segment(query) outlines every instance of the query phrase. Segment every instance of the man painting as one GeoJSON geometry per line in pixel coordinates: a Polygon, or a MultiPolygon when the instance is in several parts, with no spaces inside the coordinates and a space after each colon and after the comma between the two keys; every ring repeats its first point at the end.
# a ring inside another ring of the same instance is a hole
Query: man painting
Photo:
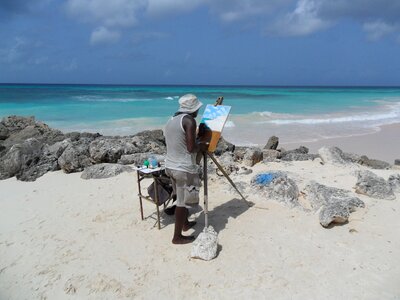
{"type": "Polygon", "coordinates": [[[171,119],[167,123],[164,130],[164,134],[166,139],[167,151],[165,164],[166,168],[166,174],[171,177],[173,187],[177,198],[176,202],[174,235],[172,241],[175,244],[184,244],[192,242],[195,238],[192,236],[184,236],[181,231],[186,231],[195,225],[195,222],[189,222],[188,217],[190,204],[192,196],[192,191],[196,192],[196,185],[198,197],[199,175],[199,167],[196,163],[196,157],[199,152],[204,151],[206,146],[203,144],[199,144],[196,140],[196,121],[195,119],[202,104],[195,95],[191,94],[183,95],[179,100],[179,109],[171,119]]]}

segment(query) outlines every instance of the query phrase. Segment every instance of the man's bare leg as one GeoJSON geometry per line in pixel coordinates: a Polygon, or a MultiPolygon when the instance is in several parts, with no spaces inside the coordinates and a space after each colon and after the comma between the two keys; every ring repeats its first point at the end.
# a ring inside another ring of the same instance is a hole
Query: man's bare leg
{"type": "Polygon", "coordinates": [[[175,226],[174,235],[172,241],[173,244],[185,244],[193,242],[195,238],[192,236],[183,236],[182,233],[183,227],[187,221],[188,211],[185,207],[176,207],[175,214],[175,226]]]}
{"type": "Polygon", "coordinates": [[[189,212],[189,211],[186,207],[186,215],[185,222],[183,227],[183,231],[187,231],[191,228],[196,224],[196,221],[190,221],[188,220],[189,212]]]}

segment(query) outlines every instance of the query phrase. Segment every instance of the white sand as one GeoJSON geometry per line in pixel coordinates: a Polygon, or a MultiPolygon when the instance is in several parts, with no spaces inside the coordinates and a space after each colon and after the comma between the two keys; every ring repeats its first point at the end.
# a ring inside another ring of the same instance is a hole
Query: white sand
{"type": "MultiPolygon", "coordinates": [[[[224,177],[210,182],[210,222],[219,232],[220,253],[217,258],[209,262],[189,259],[191,245],[172,245],[173,218],[164,216],[162,229],[158,230],[152,217],[141,221],[134,174],[126,173],[114,178],[88,181],[80,178],[80,173],[67,175],[60,172],[46,174],[33,183],[19,182],[14,178],[0,182],[0,299],[180,299],[400,299],[400,195],[393,201],[371,199],[360,195],[367,207],[353,213],[348,224],[327,229],[320,226],[317,214],[287,208],[278,203],[250,195],[258,208],[247,208],[230,189],[224,177]]],[[[254,173],[240,178],[234,177],[234,181],[247,181],[260,170],[282,169],[295,173],[301,190],[311,178],[325,184],[351,190],[355,183],[354,168],[337,168],[315,162],[257,164],[254,168],[254,173]]],[[[146,216],[154,217],[155,207],[146,201],[144,211],[146,216]]],[[[197,213],[196,235],[204,226],[202,213],[197,213]]],[[[400,174],[398,170],[373,171],[386,178],[391,174],[400,174]]]]}
{"type": "Polygon", "coordinates": [[[325,139],[314,142],[290,143],[282,144],[283,147],[287,149],[294,149],[301,145],[303,145],[309,148],[311,153],[316,153],[321,146],[337,146],[346,152],[350,152],[368,156],[370,158],[383,160],[393,164],[395,159],[400,159],[400,124],[391,124],[393,125],[380,126],[379,131],[369,134],[355,136],[325,139]]]}

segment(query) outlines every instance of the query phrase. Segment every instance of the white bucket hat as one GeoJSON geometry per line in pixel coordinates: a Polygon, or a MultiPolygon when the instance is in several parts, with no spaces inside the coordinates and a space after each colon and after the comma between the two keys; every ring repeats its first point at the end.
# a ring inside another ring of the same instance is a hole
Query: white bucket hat
{"type": "Polygon", "coordinates": [[[181,112],[192,113],[198,110],[203,104],[203,103],[199,101],[197,97],[193,94],[187,94],[179,98],[179,104],[180,106],[178,111],[181,112]]]}

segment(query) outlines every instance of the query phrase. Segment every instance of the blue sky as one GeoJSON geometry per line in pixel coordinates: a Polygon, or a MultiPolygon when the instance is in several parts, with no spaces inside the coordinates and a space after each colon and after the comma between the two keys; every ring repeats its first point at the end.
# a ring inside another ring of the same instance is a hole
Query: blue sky
{"type": "Polygon", "coordinates": [[[181,84],[262,85],[400,85],[400,0],[395,0],[240,0],[48,0],[25,1],[21,0],[0,0],[0,82],[35,83],[181,84]]]}

